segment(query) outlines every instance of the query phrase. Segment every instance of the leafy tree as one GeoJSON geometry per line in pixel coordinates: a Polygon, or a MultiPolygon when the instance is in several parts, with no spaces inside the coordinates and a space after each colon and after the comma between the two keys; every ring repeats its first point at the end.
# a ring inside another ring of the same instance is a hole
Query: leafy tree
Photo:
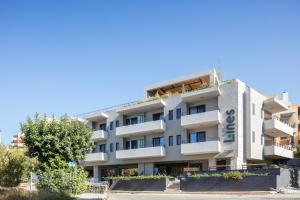
{"type": "Polygon", "coordinates": [[[34,118],[28,118],[26,122],[21,125],[21,130],[25,135],[25,142],[27,146],[30,157],[37,157],[39,164],[39,169],[43,171],[51,169],[58,169],[67,168],[69,162],[74,162],[78,163],[79,161],[84,160],[86,153],[90,152],[93,145],[91,138],[92,131],[84,123],[77,120],[74,120],[67,116],[64,116],[58,119],[54,117],[50,118],[46,116],[42,117],[41,118],[37,113],[34,118]]]}

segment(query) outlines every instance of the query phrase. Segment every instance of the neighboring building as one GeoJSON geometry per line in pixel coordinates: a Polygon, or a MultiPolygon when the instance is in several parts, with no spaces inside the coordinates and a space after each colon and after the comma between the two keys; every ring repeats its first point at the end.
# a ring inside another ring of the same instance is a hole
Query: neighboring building
{"type": "Polygon", "coordinates": [[[24,135],[22,133],[18,133],[18,134],[13,135],[13,137],[10,147],[13,148],[24,148],[25,146],[24,139],[24,135]]]}
{"type": "MultiPolygon", "coordinates": [[[[292,104],[289,102],[288,101],[288,94],[286,93],[284,93],[285,99],[286,97],[287,102],[289,105],[289,110],[281,113],[281,119],[289,123],[294,129],[294,137],[292,137],[292,143],[296,145],[298,145],[300,142],[299,134],[300,128],[300,104],[292,104]]],[[[284,140],[284,137],[283,139],[280,140],[284,140]]],[[[288,139],[287,140],[288,142],[288,139]]]]}
{"type": "Polygon", "coordinates": [[[277,117],[280,113],[288,111],[288,105],[276,97],[268,97],[245,84],[238,79],[222,82],[215,70],[183,77],[146,87],[144,100],[134,102],[81,115],[94,130],[93,138],[96,146],[92,153],[88,154],[84,163],[87,170],[97,179],[104,176],[125,174],[128,169],[136,169],[139,174],[149,175],[158,173],[163,174],[180,174],[187,168],[195,168],[200,170],[221,169],[240,169],[255,163],[262,163],[265,158],[274,160],[294,158],[289,144],[283,144],[276,138],[289,138],[293,136],[294,129],[277,117]]]}

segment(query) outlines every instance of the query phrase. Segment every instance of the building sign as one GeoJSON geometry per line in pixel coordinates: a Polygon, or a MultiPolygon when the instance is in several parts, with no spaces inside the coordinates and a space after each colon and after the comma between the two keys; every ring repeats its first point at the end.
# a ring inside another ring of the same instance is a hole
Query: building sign
{"type": "Polygon", "coordinates": [[[226,111],[226,112],[225,133],[225,137],[224,142],[233,142],[235,139],[235,110],[233,109],[229,110],[226,111]]]}

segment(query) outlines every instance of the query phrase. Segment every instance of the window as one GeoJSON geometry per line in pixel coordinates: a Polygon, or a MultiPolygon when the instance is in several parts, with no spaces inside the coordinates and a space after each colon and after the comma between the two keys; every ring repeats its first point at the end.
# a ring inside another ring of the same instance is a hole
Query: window
{"type": "Polygon", "coordinates": [[[116,151],[119,150],[119,143],[117,141],[115,148],[116,146],[116,151]]]}
{"type": "Polygon", "coordinates": [[[145,144],[143,143],[145,143],[144,140],[145,139],[139,139],[138,144],[139,148],[144,148],[145,146],[145,144]]]}
{"type": "Polygon", "coordinates": [[[173,110],[169,110],[169,120],[173,120],[173,110]]]}
{"type": "Polygon", "coordinates": [[[181,108],[178,108],[176,111],[176,117],[177,119],[181,119],[181,108]]]}
{"type": "Polygon", "coordinates": [[[115,126],[118,127],[119,127],[119,121],[118,119],[115,123],[115,126]]]}
{"type": "Polygon", "coordinates": [[[252,114],[255,115],[255,104],[252,104],[252,114]]]}
{"type": "Polygon", "coordinates": [[[255,143],[255,133],[256,132],[252,131],[252,142],[255,143]]]}
{"type": "Polygon", "coordinates": [[[192,132],[188,134],[188,143],[206,142],[204,141],[206,141],[206,135],[205,131],[200,131],[202,132],[192,132]]]}
{"type": "Polygon", "coordinates": [[[113,152],[113,143],[110,143],[110,152],[113,152]]]}
{"type": "Polygon", "coordinates": [[[102,124],[100,124],[99,127],[100,130],[106,131],[106,123],[102,124]]]}
{"type": "Polygon", "coordinates": [[[176,138],[176,143],[177,145],[181,145],[181,135],[177,135],[176,138]]]}
{"type": "Polygon", "coordinates": [[[138,122],[138,118],[136,117],[132,117],[134,118],[128,118],[125,120],[125,124],[127,125],[131,125],[139,123],[138,122]]]}
{"type": "Polygon", "coordinates": [[[110,130],[113,130],[113,122],[110,122],[110,130]]]}
{"type": "Polygon", "coordinates": [[[152,138],[152,146],[154,147],[159,146],[163,146],[164,144],[164,138],[162,137],[155,137],[157,138],[152,138]]]}
{"type": "Polygon", "coordinates": [[[173,146],[173,136],[169,136],[169,146],[173,146]]]}
{"type": "Polygon", "coordinates": [[[205,105],[200,105],[198,106],[194,106],[189,108],[189,114],[194,114],[201,113],[206,111],[206,109],[205,105]]]}
{"type": "Polygon", "coordinates": [[[99,152],[106,153],[106,144],[100,144],[99,147],[99,152]]]}
{"type": "Polygon", "coordinates": [[[156,113],[152,115],[153,121],[155,121],[163,119],[163,113],[156,113]]]}
{"type": "Polygon", "coordinates": [[[125,145],[125,149],[130,149],[130,141],[126,141],[125,145]]]}
{"type": "Polygon", "coordinates": [[[138,140],[132,140],[131,143],[131,149],[137,149],[138,147],[138,140]]]}

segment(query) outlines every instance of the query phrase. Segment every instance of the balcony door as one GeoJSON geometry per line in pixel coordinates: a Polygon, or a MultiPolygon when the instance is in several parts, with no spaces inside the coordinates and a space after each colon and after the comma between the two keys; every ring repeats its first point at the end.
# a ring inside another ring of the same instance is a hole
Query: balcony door
{"type": "Polygon", "coordinates": [[[204,105],[198,105],[200,106],[195,106],[189,107],[189,113],[190,115],[193,114],[201,113],[206,111],[206,106],[204,105]]]}
{"type": "Polygon", "coordinates": [[[152,115],[153,121],[162,120],[163,118],[163,113],[156,113],[152,115]]]}
{"type": "Polygon", "coordinates": [[[164,145],[164,138],[162,137],[154,137],[156,138],[152,138],[152,145],[153,147],[162,146],[164,145]]]}
{"type": "Polygon", "coordinates": [[[188,135],[188,143],[206,142],[204,141],[206,141],[206,133],[205,131],[201,131],[199,132],[190,132],[188,135]]]}

